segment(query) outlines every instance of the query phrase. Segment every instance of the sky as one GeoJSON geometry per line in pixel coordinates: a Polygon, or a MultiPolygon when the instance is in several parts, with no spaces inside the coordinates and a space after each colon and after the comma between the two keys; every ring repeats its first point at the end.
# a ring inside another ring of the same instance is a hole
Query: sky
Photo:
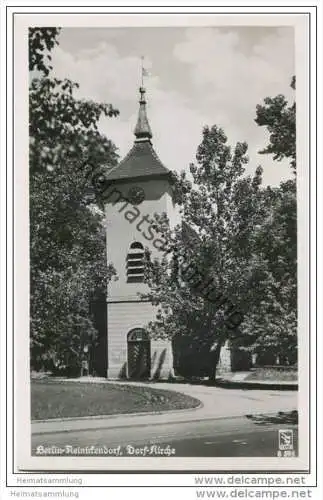
{"type": "Polygon", "coordinates": [[[201,141],[203,126],[217,125],[223,128],[231,144],[244,141],[248,142],[250,162],[246,172],[252,173],[259,164],[264,168],[264,184],[278,185],[280,181],[292,177],[291,169],[287,162],[274,162],[271,156],[257,154],[268,142],[268,132],[255,123],[256,107],[267,96],[283,94],[290,100],[294,98],[290,83],[294,70],[294,33],[292,27],[246,26],[222,26],[218,27],[192,27],[63,28],[59,37],[59,46],[53,50],[53,70],[56,77],[69,78],[81,85],[77,96],[111,104],[121,112],[117,118],[105,118],[100,121],[100,131],[117,145],[121,158],[127,154],[134,141],[133,132],[137,118],[140,80],[141,56],[144,56],[144,64],[150,75],[145,79],[148,116],[153,134],[153,145],[164,165],[174,171],[188,170],[190,163],[195,161],[196,150],[201,141]]]}

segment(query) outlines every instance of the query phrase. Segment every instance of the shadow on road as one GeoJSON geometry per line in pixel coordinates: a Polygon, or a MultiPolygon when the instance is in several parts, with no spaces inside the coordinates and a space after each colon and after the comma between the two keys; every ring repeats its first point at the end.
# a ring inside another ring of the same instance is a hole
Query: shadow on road
{"type": "Polygon", "coordinates": [[[268,414],[246,415],[246,419],[247,418],[257,425],[285,424],[298,425],[298,413],[297,409],[292,411],[284,412],[281,411],[274,415],[272,414],[268,414]]]}

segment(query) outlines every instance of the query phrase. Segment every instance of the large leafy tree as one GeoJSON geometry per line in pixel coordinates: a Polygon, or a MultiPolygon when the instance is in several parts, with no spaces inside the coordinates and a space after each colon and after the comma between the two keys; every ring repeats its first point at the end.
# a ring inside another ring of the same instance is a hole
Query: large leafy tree
{"type": "Polygon", "coordinates": [[[101,116],[115,116],[118,112],[109,104],[78,99],[75,95],[78,85],[66,79],[62,80],[53,77],[50,62],[50,52],[58,42],[59,28],[34,28],[29,30],[29,67],[32,77],[29,90],[30,174],[30,227],[31,363],[36,368],[43,366],[79,366],[83,345],[92,343],[97,335],[90,312],[90,302],[105,293],[107,281],[113,274],[113,268],[106,263],[105,238],[102,213],[98,207],[93,186],[93,174],[100,166],[115,165],[117,158],[115,146],[105,137],[99,133],[98,124],[101,116]]]}
{"type": "MultiPolygon", "coordinates": [[[[295,101],[290,104],[284,95],[280,94],[274,97],[266,97],[263,104],[256,105],[256,118],[255,120],[258,125],[266,128],[270,134],[269,139],[269,144],[259,153],[264,154],[272,154],[274,160],[288,159],[293,170],[296,171],[296,105],[295,101]]],[[[294,76],[291,81],[291,88],[295,90],[296,81],[294,76]]]]}
{"type": "MultiPolygon", "coordinates": [[[[226,137],[222,130],[215,126],[204,129],[202,142],[197,151],[196,164],[190,166],[194,184],[190,183],[184,173],[176,179],[175,197],[182,209],[183,222],[189,233],[181,226],[170,232],[167,219],[157,218],[157,227],[167,237],[169,251],[163,258],[150,263],[147,276],[151,289],[150,298],[159,308],[158,319],[150,324],[151,335],[176,339],[178,346],[192,346],[192,358],[205,360],[200,374],[206,371],[213,378],[222,347],[228,338],[232,346],[258,353],[270,353],[273,359],[279,358],[281,362],[294,362],[296,358],[297,334],[297,257],[296,184],[295,179],[280,183],[279,187],[261,188],[261,168],[257,169],[254,177],[245,176],[246,144],[238,144],[233,149],[228,146],[226,137]],[[205,282],[211,282],[211,293],[205,293],[205,282]]],[[[295,119],[296,103],[289,104],[283,94],[272,98],[266,98],[263,105],[257,106],[256,122],[269,130],[269,144],[260,153],[272,154],[275,160],[289,159],[292,170],[296,171],[295,119]]],[[[295,78],[291,85],[295,89],[295,78]]]]}
{"type": "Polygon", "coordinates": [[[259,257],[254,251],[254,228],[262,223],[265,207],[261,190],[261,169],[257,168],[254,176],[246,176],[245,167],[248,161],[246,143],[238,143],[231,148],[222,129],[214,126],[204,128],[202,141],[197,151],[196,163],[189,166],[194,183],[188,180],[185,172],[175,178],[175,198],[182,210],[182,224],[171,231],[165,216],[156,220],[157,226],[168,242],[166,253],[162,259],[156,259],[148,265],[147,279],[151,289],[149,297],[159,308],[157,319],[149,325],[152,336],[171,338],[180,345],[189,340],[195,351],[199,350],[209,377],[213,378],[222,347],[228,339],[242,337],[241,323],[244,314],[250,310],[257,294],[259,285],[264,278],[259,257]]]}
{"type": "Polygon", "coordinates": [[[251,332],[254,339],[252,347],[253,351],[265,356],[267,360],[271,358],[273,362],[278,358],[281,363],[287,364],[295,362],[297,357],[297,231],[295,181],[291,180],[275,188],[267,188],[264,194],[267,204],[267,214],[262,224],[256,229],[254,237],[256,251],[261,258],[264,277],[263,283],[264,287],[256,304],[246,316],[243,326],[245,332],[251,332]]]}
{"type": "MultiPolygon", "coordinates": [[[[267,299],[259,304],[258,308],[249,315],[245,323],[246,328],[252,328],[256,335],[254,350],[271,352],[283,361],[292,362],[296,360],[297,344],[297,208],[296,181],[295,176],[292,180],[283,182],[276,188],[267,188],[265,195],[268,207],[268,214],[255,236],[258,247],[258,253],[263,259],[263,268],[267,275],[267,299]]],[[[264,154],[273,154],[274,159],[280,161],[284,159],[289,160],[292,171],[296,173],[296,102],[289,105],[286,98],[281,94],[275,97],[266,97],[263,105],[258,105],[256,109],[256,123],[267,128],[269,135],[269,144],[260,152],[264,154]]],[[[295,76],[291,82],[291,87],[295,90],[295,76]]]]}

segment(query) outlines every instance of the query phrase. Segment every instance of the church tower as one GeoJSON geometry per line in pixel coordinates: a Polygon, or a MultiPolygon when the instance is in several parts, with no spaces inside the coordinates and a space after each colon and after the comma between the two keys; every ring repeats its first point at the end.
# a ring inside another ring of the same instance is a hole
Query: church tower
{"type": "Polygon", "coordinates": [[[171,172],[161,162],[152,146],[152,133],[147,116],[146,108],[145,89],[141,85],[138,120],[134,132],[135,138],[133,146],[124,159],[107,173],[106,178],[110,189],[105,199],[107,242],[107,258],[115,267],[118,279],[109,283],[107,301],[107,312],[108,378],[148,379],[157,378],[167,378],[173,375],[173,360],[171,342],[166,340],[150,339],[146,331],[146,325],[156,317],[157,308],[148,301],[141,298],[139,294],[148,292],[148,285],[144,283],[144,252],[147,247],[152,258],[161,258],[164,242],[160,238],[151,224],[155,213],[166,213],[172,226],[178,222],[178,217],[172,198],[172,187],[171,172]]]}

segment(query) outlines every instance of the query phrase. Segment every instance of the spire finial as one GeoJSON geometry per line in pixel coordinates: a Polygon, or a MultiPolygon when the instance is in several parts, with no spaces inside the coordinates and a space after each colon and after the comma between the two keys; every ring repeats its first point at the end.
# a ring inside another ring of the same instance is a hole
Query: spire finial
{"type": "Polygon", "coordinates": [[[144,56],[141,56],[141,87],[144,88],[144,77],[148,77],[149,76],[149,72],[148,71],[145,67],[144,62],[144,56]]]}
{"type": "Polygon", "coordinates": [[[144,56],[141,56],[141,88],[145,87],[144,86],[144,56]]]}
{"type": "Polygon", "coordinates": [[[147,76],[147,72],[144,67],[143,63],[144,59],[144,56],[141,56],[141,85],[139,88],[140,96],[139,105],[140,103],[138,118],[134,133],[136,137],[136,142],[143,141],[148,141],[152,138],[152,134],[150,126],[148,120],[146,110],[146,102],[145,95],[146,91],[144,87],[144,76],[147,76]]]}

